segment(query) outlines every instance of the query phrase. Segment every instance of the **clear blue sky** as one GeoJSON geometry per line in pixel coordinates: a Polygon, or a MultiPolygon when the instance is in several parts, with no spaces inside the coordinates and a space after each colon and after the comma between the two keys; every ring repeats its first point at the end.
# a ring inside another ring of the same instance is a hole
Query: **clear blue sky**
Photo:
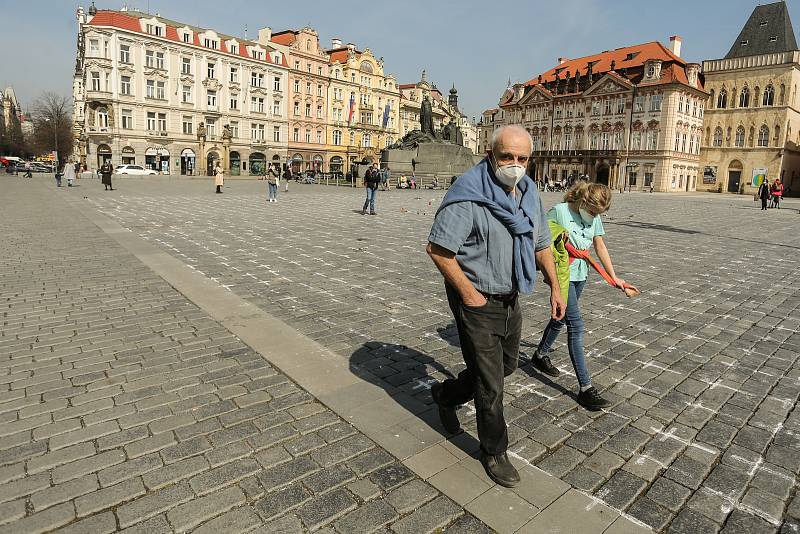
{"type": "MultiPolygon", "coordinates": [[[[361,47],[370,47],[376,55],[385,57],[387,71],[394,74],[400,83],[416,82],[423,68],[444,93],[454,82],[459,90],[461,108],[470,116],[478,116],[483,109],[495,106],[509,78],[513,81],[525,81],[555,65],[558,56],[579,57],[600,51],[655,40],[667,43],[671,34],[683,36],[683,57],[691,61],[724,57],[757,2],[752,0],[674,0],[668,3],[645,0],[508,0],[501,2],[466,0],[411,0],[399,1],[307,0],[287,2],[240,0],[134,0],[126,4],[170,18],[233,35],[243,35],[246,23],[252,38],[258,27],[269,26],[275,31],[309,25],[317,29],[325,47],[333,36],[361,47]]],[[[6,15],[0,37],[0,86],[12,85],[25,107],[42,91],[49,90],[69,96],[75,60],[76,24],[74,13],[79,3],[65,0],[0,0],[0,11],[6,15]]],[[[800,24],[800,0],[788,0],[793,23],[800,24]]],[[[98,8],[117,9],[124,4],[121,0],[95,2],[98,8]]]]}

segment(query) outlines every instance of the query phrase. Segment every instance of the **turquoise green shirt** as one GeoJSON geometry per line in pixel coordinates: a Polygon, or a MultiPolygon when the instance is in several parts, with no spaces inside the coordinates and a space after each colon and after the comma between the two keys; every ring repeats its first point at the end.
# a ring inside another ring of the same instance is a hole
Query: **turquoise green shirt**
{"type": "MultiPolygon", "coordinates": [[[[604,228],[600,216],[595,216],[590,226],[584,223],[579,213],[571,211],[567,203],[560,203],[552,207],[547,214],[548,218],[556,222],[567,230],[569,235],[569,241],[576,249],[587,250],[592,246],[594,237],[605,235],[604,228]]],[[[570,265],[570,281],[583,281],[587,279],[588,273],[588,264],[585,260],[577,259],[570,265]]]]}

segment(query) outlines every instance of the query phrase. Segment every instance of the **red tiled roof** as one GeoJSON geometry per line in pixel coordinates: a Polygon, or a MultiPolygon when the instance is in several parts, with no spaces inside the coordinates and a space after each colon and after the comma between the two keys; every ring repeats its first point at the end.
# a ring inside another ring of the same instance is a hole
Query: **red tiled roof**
{"type": "MultiPolygon", "coordinates": [[[[345,47],[341,48],[333,49],[327,51],[330,57],[329,61],[330,65],[338,61],[338,62],[343,64],[347,62],[349,49],[345,47]]],[[[359,57],[361,55],[361,51],[355,50],[356,57],[359,57]]]]}
{"type": "Polygon", "coordinates": [[[104,26],[111,26],[135,32],[141,33],[140,23],[138,18],[122,13],[111,11],[98,11],[89,24],[91,25],[104,26]]]}
{"type": "MultiPolygon", "coordinates": [[[[684,60],[674,54],[658,41],[651,42],[617,49],[575,59],[569,59],[542,74],[542,82],[555,82],[557,71],[561,73],[559,77],[563,79],[568,71],[572,77],[577,69],[581,76],[585,76],[588,62],[593,62],[593,74],[602,74],[611,70],[611,62],[614,61],[616,70],[624,68],[641,67],[648,59],[657,59],[675,62],[682,66],[686,64],[684,60]],[[627,60],[628,54],[634,54],[633,59],[627,60]]],[[[528,81],[525,85],[536,85],[538,81],[538,76],[528,81]]]]}
{"type": "Polygon", "coordinates": [[[296,41],[296,37],[298,32],[294,30],[286,30],[281,32],[273,33],[271,39],[272,41],[285,46],[290,46],[296,41]]]}
{"type": "Polygon", "coordinates": [[[413,83],[409,84],[399,84],[398,87],[400,89],[408,89],[415,88],[417,84],[416,83],[413,83]]]}
{"type": "MultiPolygon", "coordinates": [[[[106,10],[99,10],[88,24],[92,26],[109,26],[137,33],[144,34],[141,28],[138,17],[121,12],[106,10]]],[[[166,30],[164,38],[171,41],[179,42],[183,42],[177,32],[177,27],[169,24],[165,24],[166,30]]],[[[239,44],[238,55],[245,58],[252,59],[248,54],[246,48],[248,46],[254,46],[258,44],[257,42],[235,39],[239,44]]],[[[230,53],[225,43],[228,38],[224,38],[220,35],[220,47],[219,51],[223,53],[230,53]]],[[[194,30],[193,35],[193,45],[201,48],[198,32],[194,30]]],[[[286,54],[281,54],[282,66],[289,67],[286,58],[286,54]]],[[[272,63],[272,57],[268,52],[264,61],[272,63]]]]}

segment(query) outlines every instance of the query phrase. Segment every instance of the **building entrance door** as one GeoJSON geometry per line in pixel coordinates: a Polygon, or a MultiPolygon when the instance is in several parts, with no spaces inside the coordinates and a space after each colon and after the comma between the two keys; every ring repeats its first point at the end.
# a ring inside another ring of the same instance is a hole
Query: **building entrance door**
{"type": "Polygon", "coordinates": [[[608,186],[609,184],[609,166],[602,166],[597,171],[597,183],[602,184],[608,186]]]}
{"type": "Polygon", "coordinates": [[[729,170],[728,186],[727,191],[730,193],[738,193],[740,184],[741,175],[741,171],[729,170]]]}

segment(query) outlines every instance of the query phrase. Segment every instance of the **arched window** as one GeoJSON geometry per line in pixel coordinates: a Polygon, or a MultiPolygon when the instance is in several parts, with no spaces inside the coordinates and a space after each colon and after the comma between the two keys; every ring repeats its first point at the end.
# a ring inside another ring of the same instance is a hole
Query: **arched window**
{"type": "Polygon", "coordinates": [[[100,107],[97,111],[98,126],[104,128],[108,127],[109,120],[108,109],[105,107],[100,107]]]}
{"type": "Polygon", "coordinates": [[[772,85],[768,85],[764,90],[762,102],[762,106],[772,106],[774,103],[774,89],[772,85]]]}
{"type": "MultiPolygon", "coordinates": [[[[762,125],[759,131],[758,140],[758,147],[767,147],[769,142],[769,129],[766,125],[762,125]]],[[[765,88],[765,95],[767,94],[767,90],[765,88]]]]}
{"type": "Polygon", "coordinates": [[[713,142],[713,146],[716,147],[721,147],[722,143],[723,131],[721,127],[717,127],[714,132],[713,142]]]}
{"type": "Polygon", "coordinates": [[[719,94],[717,100],[717,108],[721,109],[725,109],[727,106],[727,91],[724,89],[722,89],[719,94]]]}
{"type": "Polygon", "coordinates": [[[739,126],[736,131],[735,142],[735,146],[738,147],[744,147],[745,137],[745,130],[743,126],[739,126]]]}
{"type": "Polygon", "coordinates": [[[306,42],[306,50],[311,50],[311,41],[309,38],[306,42]]]}
{"type": "Polygon", "coordinates": [[[726,140],[726,146],[731,146],[731,140],[732,130],[729,126],[726,131],[726,137],[725,142],[726,140]]]}
{"type": "Polygon", "coordinates": [[[750,99],[750,93],[748,88],[744,87],[741,92],[739,96],[739,107],[744,108],[749,107],[750,99]]]}
{"type": "Polygon", "coordinates": [[[333,144],[336,145],[341,145],[342,141],[342,132],[339,130],[334,130],[332,136],[333,144]]]}
{"type": "Polygon", "coordinates": [[[715,101],[716,103],[715,95],[715,91],[713,90],[711,90],[709,100],[708,99],[709,105],[709,109],[713,109],[714,105],[715,101]]]}
{"type": "Polygon", "coordinates": [[[350,133],[349,131],[349,146],[351,146],[355,145],[355,132],[351,131],[350,133]]]}
{"type": "Polygon", "coordinates": [[[362,147],[371,147],[371,136],[369,133],[365,133],[362,137],[362,147]]]}
{"type": "Polygon", "coordinates": [[[779,125],[775,125],[774,130],[774,143],[773,141],[774,146],[781,146],[780,137],[780,127],[779,125]]]}

